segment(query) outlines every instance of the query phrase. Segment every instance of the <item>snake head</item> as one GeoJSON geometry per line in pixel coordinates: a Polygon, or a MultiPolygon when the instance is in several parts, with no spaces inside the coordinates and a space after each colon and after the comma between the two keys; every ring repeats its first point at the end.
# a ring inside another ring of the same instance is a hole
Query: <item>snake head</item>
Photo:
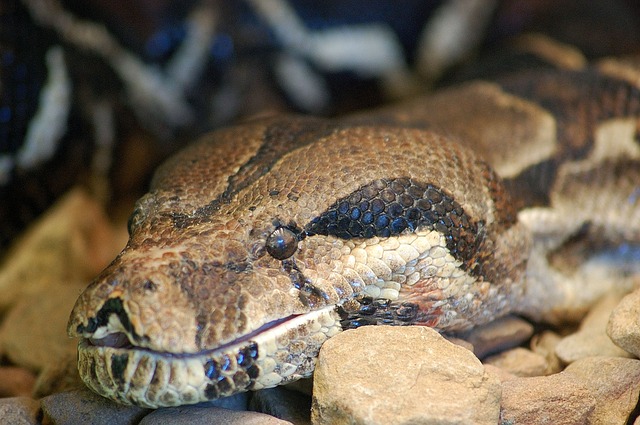
{"type": "Polygon", "coordinates": [[[130,238],[127,247],[79,298],[69,320],[68,334],[79,337],[79,370],[88,387],[113,400],[151,407],[195,403],[251,389],[258,389],[289,382],[311,374],[321,343],[340,330],[365,324],[423,324],[445,330],[464,329],[508,312],[508,298],[525,265],[516,255],[505,256],[511,263],[489,261],[506,252],[526,254],[527,243],[510,212],[499,180],[484,163],[466,149],[428,131],[295,117],[259,120],[213,133],[166,162],[156,173],[149,193],[138,202],[129,223],[130,238]]]}

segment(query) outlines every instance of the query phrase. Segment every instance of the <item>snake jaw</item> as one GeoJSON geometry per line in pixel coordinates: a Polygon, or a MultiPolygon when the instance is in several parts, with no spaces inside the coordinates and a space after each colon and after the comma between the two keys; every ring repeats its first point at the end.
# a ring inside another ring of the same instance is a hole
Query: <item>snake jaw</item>
{"type": "Polygon", "coordinates": [[[96,343],[86,338],[81,339],[78,346],[80,374],[86,385],[99,394],[118,402],[153,408],[197,403],[235,394],[243,391],[269,388],[309,376],[315,368],[315,359],[323,342],[342,330],[338,314],[334,306],[329,306],[319,310],[274,321],[253,332],[212,350],[206,350],[195,353],[164,353],[129,345],[119,346],[123,334],[109,334],[96,343]]]}

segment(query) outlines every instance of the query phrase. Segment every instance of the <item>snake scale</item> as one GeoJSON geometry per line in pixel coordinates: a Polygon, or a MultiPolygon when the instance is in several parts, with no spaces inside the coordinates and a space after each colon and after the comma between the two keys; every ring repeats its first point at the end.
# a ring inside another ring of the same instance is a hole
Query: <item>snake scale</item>
{"type": "Polygon", "coordinates": [[[129,221],[129,244],[77,300],[68,325],[69,334],[80,338],[78,363],[81,376],[90,389],[117,402],[153,407],[198,403],[244,391],[271,387],[311,376],[322,343],[344,329],[373,324],[426,325],[444,332],[463,331],[514,311],[537,320],[549,320],[568,303],[579,309],[594,300],[575,300],[575,282],[560,278],[569,273],[551,259],[561,253],[584,260],[590,252],[619,253],[640,244],[640,144],[637,137],[640,114],[640,70],[634,61],[613,61],[580,68],[526,72],[493,82],[474,80],[404,104],[335,120],[285,115],[256,119],[210,133],[169,160],[156,173],[149,193],[139,200],[129,221]]]}

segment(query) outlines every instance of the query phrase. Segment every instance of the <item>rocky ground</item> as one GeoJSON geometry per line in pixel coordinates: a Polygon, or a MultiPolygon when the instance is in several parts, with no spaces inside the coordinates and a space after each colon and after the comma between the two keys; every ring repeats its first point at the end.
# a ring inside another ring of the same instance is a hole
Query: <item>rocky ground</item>
{"type": "Polygon", "coordinates": [[[538,424],[640,424],[638,404],[640,386],[640,291],[608,296],[595,305],[579,324],[551,327],[533,323],[511,316],[465,335],[449,338],[423,327],[366,327],[341,333],[323,345],[313,382],[303,382],[294,389],[278,388],[227,398],[203,405],[152,410],[114,404],[88,391],[80,382],[75,367],[75,341],[65,335],[67,317],[79,292],[117,253],[127,240],[124,225],[112,226],[97,203],[79,189],[69,193],[6,254],[0,269],[0,423],[15,424],[286,424],[538,424]]]}

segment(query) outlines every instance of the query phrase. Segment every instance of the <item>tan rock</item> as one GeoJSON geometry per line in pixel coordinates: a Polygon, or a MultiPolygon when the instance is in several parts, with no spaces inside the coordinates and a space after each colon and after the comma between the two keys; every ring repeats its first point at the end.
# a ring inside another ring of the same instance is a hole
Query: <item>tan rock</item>
{"type": "Polygon", "coordinates": [[[5,256],[0,273],[0,313],[16,303],[18,299],[26,297],[42,297],[51,293],[51,282],[65,284],[69,282],[87,281],[102,270],[117,253],[124,243],[121,236],[114,233],[99,204],[80,189],[75,189],[64,196],[27,231],[21,239],[12,246],[5,256]]]}
{"type": "Polygon", "coordinates": [[[483,326],[477,327],[462,335],[459,336],[470,343],[474,348],[474,352],[478,358],[482,358],[490,354],[496,353],[507,349],[515,347],[530,338],[533,333],[533,326],[528,322],[515,316],[507,316],[496,320],[483,326]]]}
{"type": "Polygon", "coordinates": [[[488,373],[495,376],[501,383],[518,378],[518,376],[514,375],[507,371],[498,367],[494,366],[490,364],[484,364],[485,370],[488,373]]]}
{"type": "Polygon", "coordinates": [[[496,424],[498,420],[500,395],[500,385],[496,377],[485,372],[483,365],[470,351],[449,342],[431,328],[413,326],[403,327],[371,326],[344,332],[328,340],[322,347],[315,370],[312,412],[312,423],[337,425],[344,424],[406,424],[427,423],[450,424],[496,424]]]}
{"type": "Polygon", "coordinates": [[[588,424],[589,417],[595,409],[596,401],[592,393],[580,378],[563,373],[559,373],[551,376],[520,378],[507,381],[502,384],[501,423],[547,425],[581,425],[588,424]]]}
{"type": "Polygon", "coordinates": [[[535,335],[531,338],[530,347],[532,351],[545,357],[547,364],[547,369],[544,375],[548,375],[560,372],[563,368],[562,362],[558,357],[555,352],[557,344],[562,340],[562,337],[555,332],[547,330],[535,335]]]}
{"type": "Polygon", "coordinates": [[[55,290],[37,297],[24,298],[8,313],[0,327],[0,346],[3,352],[14,364],[34,370],[39,371],[54,363],[61,362],[67,359],[75,359],[77,341],[68,337],[66,331],[66,326],[71,309],[77,297],[85,284],[80,282],[73,285],[55,285],[55,290]]]}
{"type": "Polygon", "coordinates": [[[578,360],[567,367],[564,373],[574,376],[582,381],[584,386],[589,390],[595,401],[595,408],[590,417],[590,424],[622,424],[626,422],[638,402],[640,391],[640,360],[616,357],[591,357],[578,360]]]}
{"type": "Polygon", "coordinates": [[[490,364],[506,371],[518,377],[528,377],[545,375],[548,368],[547,362],[544,356],[533,352],[524,348],[518,347],[489,357],[482,362],[485,364],[490,364]]]}
{"type": "Polygon", "coordinates": [[[628,352],[633,353],[636,357],[640,357],[640,288],[625,296],[621,301],[614,309],[608,322],[606,331],[615,344],[628,352]]]}
{"type": "Polygon", "coordinates": [[[621,295],[609,295],[601,300],[590,310],[581,323],[578,332],[565,337],[556,345],[556,354],[566,365],[584,357],[598,356],[631,357],[629,353],[614,344],[610,337],[606,334],[607,325],[611,313],[620,301],[621,295]]]}

